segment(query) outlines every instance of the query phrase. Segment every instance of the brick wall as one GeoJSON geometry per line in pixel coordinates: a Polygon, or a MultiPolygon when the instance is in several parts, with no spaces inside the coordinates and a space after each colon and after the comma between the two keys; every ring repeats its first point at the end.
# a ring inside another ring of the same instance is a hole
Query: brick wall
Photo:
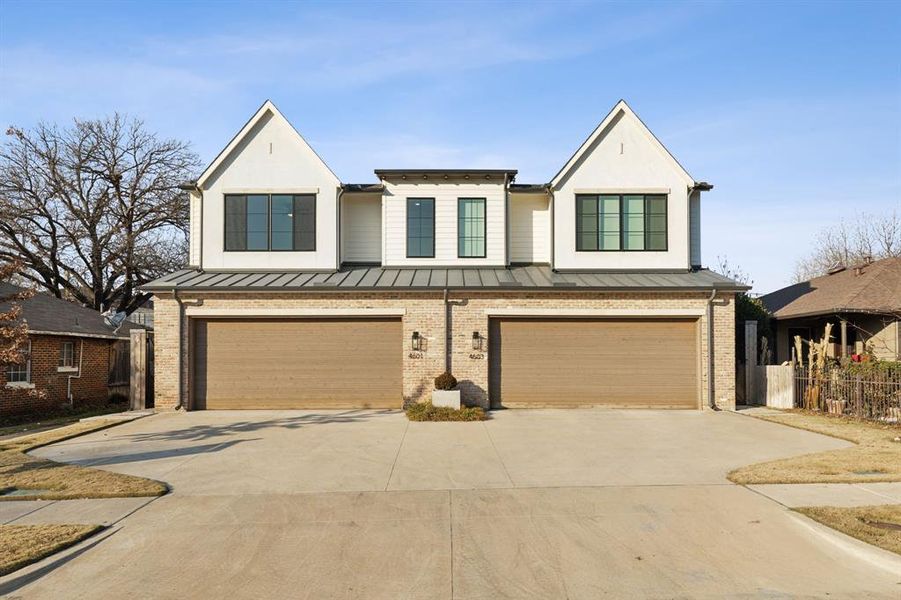
{"type": "MultiPolygon", "coordinates": [[[[488,405],[487,309],[521,308],[526,309],[686,309],[705,310],[709,294],[684,293],[516,292],[458,292],[450,293],[451,308],[450,357],[452,371],[460,382],[464,400],[472,404],[488,405]],[[472,331],[479,331],[484,338],[482,353],[472,351],[472,331]]],[[[197,293],[180,296],[187,306],[200,302],[206,308],[226,309],[281,308],[359,308],[406,309],[403,319],[403,335],[398,351],[403,353],[404,401],[419,401],[427,399],[433,386],[433,378],[445,369],[445,314],[442,292],[427,292],[355,294],[322,292],[313,294],[305,293],[197,293]],[[421,353],[410,353],[410,341],[413,331],[419,331],[426,339],[421,353]]],[[[170,293],[155,297],[155,371],[156,407],[160,409],[175,408],[178,400],[178,305],[170,293]]],[[[735,399],[734,296],[725,293],[714,304],[714,363],[717,406],[726,409],[734,409],[735,399]]],[[[707,316],[700,318],[701,356],[701,375],[705,398],[707,387],[707,316]]],[[[185,351],[180,365],[184,379],[183,390],[186,399],[189,394],[188,357],[185,351]]],[[[184,348],[188,348],[188,326],[182,331],[184,348]]]]}
{"type": "Polygon", "coordinates": [[[111,341],[103,339],[37,335],[32,335],[31,340],[31,380],[35,392],[44,392],[43,398],[28,393],[26,389],[7,387],[7,368],[0,368],[0,416],[33,412],[50,411],[67,403],[68,375],[79,375],[77,371],[59,372],[60,348],[62,341],[74,341],[74,364],[77,369],[81,357],[81,377],[71,379],[72,393],[76,406],[106,401],[111,341]]]}

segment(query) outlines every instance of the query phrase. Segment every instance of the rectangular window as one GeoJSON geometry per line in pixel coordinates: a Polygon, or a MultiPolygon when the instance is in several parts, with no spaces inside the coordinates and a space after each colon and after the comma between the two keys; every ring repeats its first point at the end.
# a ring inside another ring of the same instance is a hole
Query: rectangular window
{"type": "Polygon", "coordinates": [[[484,258],[486,254],[486,198],[458,198],[458,258],[484,258]]]}
{"type": "Polygon", "coordinates": [[[247,195],[225,195],[225,251],[315,251],[315,195],[272,194],[249,194],[247,195]]]}
{"type": "Polygon", "coordinates": [[[434,258],[435,252],[435,215],[434,198],[407,198],[407,258],[434,258]]]}
{"type": "Polygon", "coordinates": [[[70,368],[74,367],[75,361],[74,348],[75,344],[71,341],[63,341],[60,345],[59,367],[64,368],[70,368]]]}
{"type": "Polygon", "coordinates": [[[8,365],[6,375],[8,383],[31,383],[31,341],[29,340],[27,345],[27,349],[23,352],[23,362],[8,365]]]}
{"type": "Polygon", "coordinates": [[[576,251],[665,251],[667,247],[667,195],[646,195],[629,194],[625,195],[576,195],[576,251]]]}

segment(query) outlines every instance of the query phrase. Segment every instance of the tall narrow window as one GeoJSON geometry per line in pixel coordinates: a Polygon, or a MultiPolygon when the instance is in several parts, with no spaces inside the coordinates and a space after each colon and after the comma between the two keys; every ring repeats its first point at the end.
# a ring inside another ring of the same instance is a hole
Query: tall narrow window
{"type": "Polygon", "coordinates": [[[63,341],[60,345],[59,367],[64,368],[69,368],[74,367],[75,357],[74,342],[70,341],[63,341]]]}
{"type": "Polygon", "coordinates": [[[434,198],[407,198],[407,258],[433,258],[435,254],[435,223],[434,198]]]}
{"type": "Polygon", "coordinates": [[[576,251],[665,251],[667,247],[667,195],[640,195],[636,194],[616,195],[580,195],[576,195],[576,251]]]}
{"type": "Polygon", "coordinates": [[[459,198],[458,203],[458,257],[465,258],[484,258],[486,254],[486,198],[459,198]]]}
{"type": "Polygon", "coordinates": [[[272,194],[251,194],[247,195],[225,195],[225,251],[315,251],[315,195],[272,194]]]}

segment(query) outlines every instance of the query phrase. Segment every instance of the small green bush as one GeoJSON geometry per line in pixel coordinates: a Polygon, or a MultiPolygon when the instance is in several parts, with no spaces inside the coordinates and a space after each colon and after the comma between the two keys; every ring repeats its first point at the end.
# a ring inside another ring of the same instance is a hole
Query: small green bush
{"type": "Polygon", "coordinates": [[[487,416],[484,410],[480,407],[464,407],[458,410],[447,407],[434,407],[431,402],[411,404],[406,410],[409,421],[479,421],[486,420],[487,416]]]}
{"type": "Polygon", "coordinates": [[[453,390],[457,385],[457,381],[455,377],[449,372],[445,372],[435,378],[434,382],[436,390],[453,390]]]}

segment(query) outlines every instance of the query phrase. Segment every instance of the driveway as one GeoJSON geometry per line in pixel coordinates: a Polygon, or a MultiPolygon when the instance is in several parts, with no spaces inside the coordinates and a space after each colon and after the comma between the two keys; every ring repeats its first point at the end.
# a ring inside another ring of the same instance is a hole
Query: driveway
{"type": "Polygon", "coordinates": [[[39,456],[164,480],[174,492],[137,509],[106,534],[68,556],[0,581],[0,592],[22,597],[93,597],[510,598],[813,596],[897,597],[901,579],[818,537],[785,507],[725,479],[726,472],[742,464],[847,446],[842,441],[730,413],[620,410],[501,410],[485,423],[408,423],[403,414],[391,411],[299,411],[209,412],[161,414],[38,450],[39,456]]]}

